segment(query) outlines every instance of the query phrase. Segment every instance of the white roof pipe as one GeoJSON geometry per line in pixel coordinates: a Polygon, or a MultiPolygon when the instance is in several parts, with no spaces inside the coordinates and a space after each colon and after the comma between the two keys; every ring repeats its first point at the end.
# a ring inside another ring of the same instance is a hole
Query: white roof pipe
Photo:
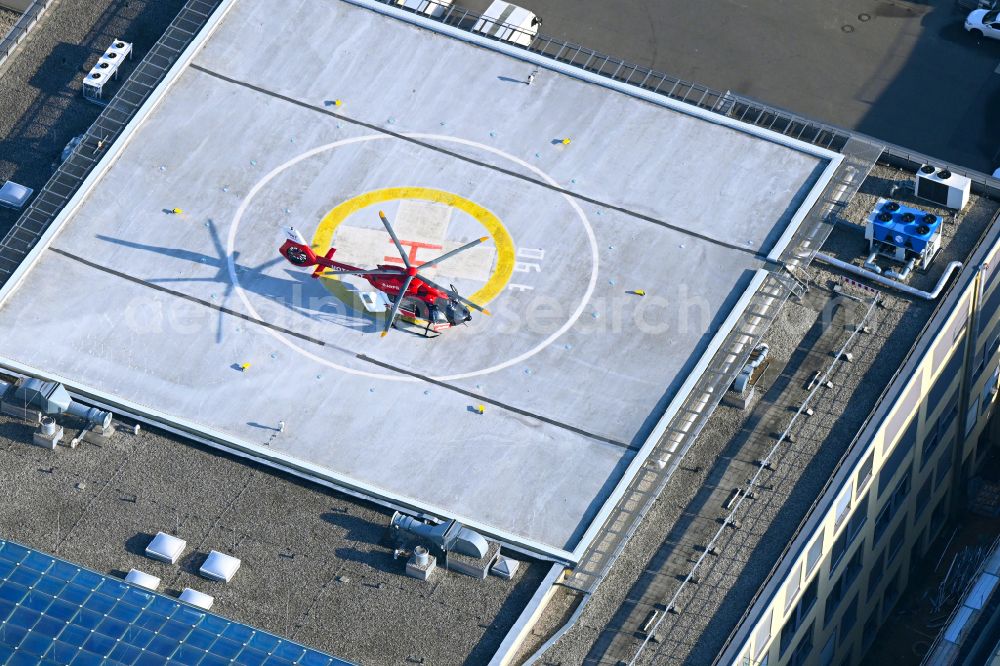
{"type": "Polygon", "coordinates": [[[879,284],[898,291],[927,300],[934,300],[940,295],[952,274],[963,267],[963,262],[953,261],[948,264],[933,290],[929,292],[920,290],[878,274],[874,272],[843,261],[822,253],[816,253],[815,258],[822,262],[873,281],[879,284]]]}

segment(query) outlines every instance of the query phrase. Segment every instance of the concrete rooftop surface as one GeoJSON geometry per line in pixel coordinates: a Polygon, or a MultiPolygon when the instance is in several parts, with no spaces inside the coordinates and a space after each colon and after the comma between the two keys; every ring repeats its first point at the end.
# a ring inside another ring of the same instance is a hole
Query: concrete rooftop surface
{"type": "Polygon", "coordinates": [[[264,0],[239,0],[128,142],[93,189],[71,210],[32,269],[0,307],[3,362],[15,369],[49,375],[102,400],[154,415],[279,464],[400,504],[462,520],[476,528],[556,557],[573,560],[586,544],[585,534],[670,405],[683,399],[678,390],[716,337],[768,254],[780,250],[839,157],[778,136],[727,126],[543,68],[529,86],[530,64],[339,0],[304,0],[279,16],[264,0]],[[381,207],[395,220],[419,261],[486,233],[490,240],[464,261],[441,265],[438,275],[495,312],[432,340],[398,331],[380,341],[377,320],[356,307],[358,283],[330,278],[315,281],[277,256],[281,225],[294,225],[323,252],[331,245],[364,267],[385,261],[391,247],[375,213],[381,207]]]}

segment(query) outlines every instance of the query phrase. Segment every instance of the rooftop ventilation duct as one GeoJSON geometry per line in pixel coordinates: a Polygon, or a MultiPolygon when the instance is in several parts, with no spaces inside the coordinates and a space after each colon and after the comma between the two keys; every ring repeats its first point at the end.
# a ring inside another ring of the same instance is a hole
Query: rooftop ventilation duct
{"type": "Polygon", "coordinates": [[[87,407],[73,400],[64,386],[61,384],[28,377],[12,385],[0,380],[0,401],[22,409],[33,409],[47,416],[66,414],[84,419],[91,425],[107,428],[111,426],[112,414],[102,410],[87,407]]]}
{"type": "Polygon", "coordinates": [[[486,541],[481,535],[453,520],[436,525],[426,524],[415,518],[396,512],[391,521],[391,525],[407,533],[425,540],[447,551],[478,558],[486,557],[488,546],[486,541]]]}

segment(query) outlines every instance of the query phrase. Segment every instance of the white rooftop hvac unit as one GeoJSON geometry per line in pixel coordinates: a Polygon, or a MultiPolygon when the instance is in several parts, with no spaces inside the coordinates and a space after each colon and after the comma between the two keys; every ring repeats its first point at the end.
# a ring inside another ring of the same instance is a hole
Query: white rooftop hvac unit
{"type": "Polygon", "coordinates": [[[102,100],[104,85],[115,77],[123,61],[130,56],[132,49],[132,43],[116,40],[112,43],[83,80],[83,94],[86,99],[102,104],[106,103],[102,100]]]}
{"type": "Polygon", "coordinates": [[[915,189],[916,196],[948,208],[959,210],[963,209],[968,203],[971,187],[971,180],[967,177],[951,173],[948,169],[935,167],[931,165],[922,165],[916,174],[915,189]]]}

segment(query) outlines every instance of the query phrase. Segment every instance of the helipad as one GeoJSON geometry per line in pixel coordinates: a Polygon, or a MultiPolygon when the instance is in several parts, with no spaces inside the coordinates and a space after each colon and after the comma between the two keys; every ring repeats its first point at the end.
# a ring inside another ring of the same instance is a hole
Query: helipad
{"type": "Polygon", "coordinates": [[[67,208],[21,280],[7,284],[0,316],[3,364],[60,379],[81,392],[296,471],[391,502],[463,521],[516,544],[568,559],[578,558],[595,517],[645,453],[644,444],[680,396],[681,386],[743,306],[767,255],[778,253],[840,158],[804,144],[701,117],[541,66],[531,85],[524,80],[539,65],[466,41],[357,5],[335,0],[302,0],[279,11],[267,0],[237,0],[133,131],[106,159],[107,170],[67,208]],[[422,261],[484,235],[489,241],[434,274],[493,312],[433,339],[399,330],[380,340],[379,319],[358,305],[366,284],[355,278],[312,278],[277,255],[282,226],[295,226],[323,253],[333,243],[339,259],[366,266],[399,260],[376,215],[381,208],[395,221],[412,260],[422,261]]]}

